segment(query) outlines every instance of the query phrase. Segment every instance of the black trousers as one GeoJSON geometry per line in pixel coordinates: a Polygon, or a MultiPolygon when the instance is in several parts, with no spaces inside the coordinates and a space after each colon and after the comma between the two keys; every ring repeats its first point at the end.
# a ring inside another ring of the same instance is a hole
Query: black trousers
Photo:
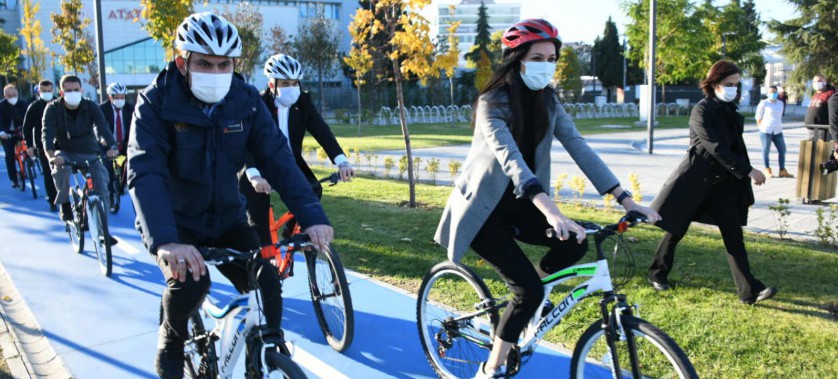
{"type": "MultiPolygon", "coordinates": [[[[743,231],[735,211],[738,207],[736,202],[739,194],[731,183],[722,183],[713,186],[705,198],[699,209],[707,210],[717,224],[727,252],[727,259],[740,300],[750,299],[765,288],[764,284],[753,276],[750,270],[746,249],[744,244],[743,231]]],[[[666,281],[673,266],[676,247],[688,230],[689,223],[680,230],[672,232],[666,232],[658,247],[649,270],[649,279],[658,282],[666,281]]]]}
{"type": "Polygon", "coordinates": [[[5,162],[8,175],[9,179],[11,183],[18,184],[17,171],[17,165],[15,153],[15,149],[16,139],[11,138],[1,140],[5,155],[5,162]]]}
{"type": "MultiPolygon", "coordinates": [[[[241,193],[246,197],[247,207],[248,222],[256,233],[261,243],[261,246],[267,246],[272,244],[269,215],[270,199],[270,195],[256,192],[251,184],[245,175],[241,175],[239,181],[239,188],[241,193]]],[[[315,179],[313,183],[310,183],[319,200],[322,196],[322,186],[315,179]]],[[[293,219],[284,227],[288,230],[292,230],[296,224],[293,219]]],[[[281,215],[273,215],[278,218],[281,215]]]]}
{"type": "MultiPolygon", "coordinates": [[[[157,256],[157,263],[163,273],[167,286],[162,296],[163,316],[161,332],[167,340],[182,339],[187,335],[187,321],[198,310],[210,288],[210,278],[208,273],[195,282],[189,272],[185,282],[173,279],[170,268],[165,260],[157,256]]],[[[258,281],[261,291],[261,300],[267,327],[280,330],[282,317],[282,305],[281,288],[277,270],[267,262],[256,267],[258,281]]],[[[260,248],[258,238],[248,226],[244,224],[218,237],[211,239],[200,239],[184,231],[179,231],[181,243],[212,247],[226,247],[242,251],[247,251],[260,248]]],[[[216,267],[219,271],[233,283],[237,291],[244,294],[248,289],[248,274],[243,264],[231,263],[216,267]]]]}
{"type": "Polygon", "coordinates": [[[497,334],[505,342],[517,342],[520,334],[539,306],[544,296],[544,290],[540,280],[540,275],[515,240],[529,244],[549,247],[548,253],[541,259],[539,266],[541,270],[547,273],[553,273],[573,264],[584,256],[588,245],[587,239],[580,244],[576,241],[575,236],[565,241],[545,237],[545,230],[550,227],[545,218],[537,208],[528,199],[514,199],[510,191],[493,211],[476,236],[471,245],[475,252],[494,267],[508,286],[513,296],[509,305],[502,315],[497,328],[497,334]]]}
{"type": "Polygon", "coordinates": [[[36,153],[42,169],[43,174],[44,186],[46,193],[47,197],[47,201],[50,205],[54,205],[57,192],[56,188],[52,177],[50,163],[43,150],[39,149],[36,153]]]}

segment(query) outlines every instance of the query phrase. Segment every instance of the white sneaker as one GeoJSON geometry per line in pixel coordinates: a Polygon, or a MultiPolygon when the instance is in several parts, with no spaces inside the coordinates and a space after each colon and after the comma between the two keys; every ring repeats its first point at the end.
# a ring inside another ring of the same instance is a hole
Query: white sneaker
{"type": "Polygon", "coordinates": [[[500,368],[495,369],[492,373],[488,373],[484,371],[485,361],[479,365],[478,372],[474,375],[474,379],[489,379],[502,378],[506,378],[505,372],[500,368]]]}

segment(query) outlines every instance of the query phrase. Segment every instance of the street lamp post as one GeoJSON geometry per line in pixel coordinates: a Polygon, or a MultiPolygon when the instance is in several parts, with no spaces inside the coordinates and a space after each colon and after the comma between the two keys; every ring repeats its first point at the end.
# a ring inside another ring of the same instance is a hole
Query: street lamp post
{"type": "Polygon", "coordinates": [[[656,47],[655,43],[656,35],[656,0],[650,0],[650,14],[649,41],[648,84],[649,114],[647,126],[648,133],[647,138],[648,153],[653,154],[653,141],[655,117],[655,108],[656,103],[655,96],[655,76],[656,54],[656,47]]]}
{"type": "Polygon", "coordinates": [[[623,35],[623,45],[622,47],[623,65],[622,85],[624,97],[625,99],[626,83],[627,68],[626,49],[626,37],[627,36],[623,35]]]}
{"type": "Polygon", "coordinates": [[[102,102],[106,99],[106,81],[105,72],[104,53],[103,38],[102,17],[101,0],[94,0],[94,13],[96,25],[96,50],[98,69],[99,93],[99,101],[102,102]]]}

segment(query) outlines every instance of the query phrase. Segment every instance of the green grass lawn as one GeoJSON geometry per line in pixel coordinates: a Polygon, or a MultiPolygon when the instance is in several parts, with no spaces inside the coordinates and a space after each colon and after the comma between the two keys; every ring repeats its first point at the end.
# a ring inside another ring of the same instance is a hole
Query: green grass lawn
{"type": "MultiPolygon", "coordinates": [[[[722,242],[717,231],[694,226],[679,247],[675,268],[670,277],[675,289],[667,293],[657,293],[645,282],[645,271],[662,231],[650,226],[642,226],[629,231],[638,240],[630,245],[637,263],[632,280],[621,290],[629,296],[629,301],[640,305],[640,316],[660,327],[677,341],[688,354],[701,376],[707,378],[838,378],[838,320],[836,314],[838,287],[838,253],[816,245],[784,241],[748,234],[746,240],[753,272],[768,285],[776,286],[781,290],[776,298],[752,307],[739,304],[726,260],[722,242]]],[[[323,203],[336,230],[336,246],[346,267],[415,293],[423,276],[430,267],[446,258],[445,251],[432,240],[435,229],[451,187],[417,185],[418,208],[400,207],[408,193],[406,182],[362,177],[352,182],[325,188],[323,203]]],[[[562,324],[547,335],[546,339],[571,349],[582,332],[596,318],[597,300],[588,299],[570,314],[562,324]]],[[[562,211],[574,218],[606,223],[617,221],[618,213],[581,209],[571,204],[561,204],[562,211]]],[[[476,255],[470,252],[464,261],[484,278],[497,297],[507,292],[492,269],[476,259],[476,255]]],[[[542,248],[527,248],[531,260],[540,260],[542,248]]],[[[554,301],[560,297],[558,291],[566,291],[569,287],[554,290],[554,301]]]]}
{"type": "MultiPolygon", "coordinates": [[[[357,125],[339,124],[329,125],[342,147],[354,151],[358,149],[364,152],[386,150],[399,150],[404,149],[404,141],[400,126],[396,125],[363,125],[359,137],[357,125]]],[[[412,148],[423,148],[467,144],[471,142],[473,131],[468,123],[414,124],[409,125],[412,148]]],[[[575,120],[577,127],[583,135],[645,130],[646,126],[633,126],[638,118],[615,118],[583,119],[575,120]],[[603,128],[602,125],[626,125],[630,128],[603,128]]],[[[657,118],[659,124],[658,128],[687,128],[688,116],[668,116],[657,118]]],[[[304,149],[320,148],[318,143],[312,138],[307,135],[304,141],[304,149]]]]}

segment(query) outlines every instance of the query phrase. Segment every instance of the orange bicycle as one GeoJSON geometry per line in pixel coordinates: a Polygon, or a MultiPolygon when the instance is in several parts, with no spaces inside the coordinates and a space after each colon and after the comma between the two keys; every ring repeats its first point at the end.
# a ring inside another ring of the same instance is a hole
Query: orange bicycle
{"type": "Polygon", "coordinates": [[[27,153],[27,146],[25,141],[22,136],[18,136],[18,140],[15,146],[15,156],[17,163],[17,177],[19,185],[19,189],[24,193],[26,190],[26,182],[28,179],[33,196],[33,198],[37,198],[37,191],[35,186],[36,170],[37,163],[34,157],[30,157],[27,153]]]}
{"type": "MultiPolygon", "coordinates": [[[[328,343],[334,350],[341,352],[345,351],[351,343],[354,335],[354,315],[349,288],[342,264],[336,250],[331,245],[327,251],[321,251],[310,247],[300,248],[300,243],[295,243],[301,236],[302,232],[299,225],[295,223],[293,214],[286,212],[279,219],[275,219],[272,205],[269,211],[269,222],[272,241],[278,254],[270,261],[278,268],[280,279],[284,280],[294,275],[294,252],[300,252],[305,258],[313,307],[321,330],[328,343]],[[294,224],[284,240],[278,242],[277,233],[281,227],[294,224]]],[[[331,182],[330,186],[335,185],[339,180],[339,173],[334,173],[327,178],[320,180],[321,183],[331,182]]]]}

